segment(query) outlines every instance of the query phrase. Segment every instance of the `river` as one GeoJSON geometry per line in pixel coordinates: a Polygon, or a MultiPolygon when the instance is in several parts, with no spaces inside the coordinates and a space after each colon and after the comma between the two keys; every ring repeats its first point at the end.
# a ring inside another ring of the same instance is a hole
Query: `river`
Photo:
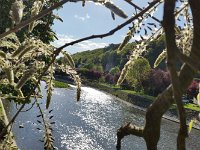
{"type": "MultiPolygon", "coordinates": [[[[53,114],[54,116],[51,120],[57,122],[52,126],[54,130],[53,135],[55,140],[54,144],[56,149],[63,150],[114,150],[116,143],[116,132],[118,128],[126,122],[133,121],[136,125],[140,125],[144,124],[144,113],[110,95],[98,90],[88,87],[82,87],[82,93],[80,102],[76,102],[76,91],[74,87],[67,89],[54,88],[51,105],[49,110],[53,109],[50,115],[48,111],[44,112],[48,116],[53,114]]],[[[39,141],[43,138],[43,133],[35,128],[42,128],[41,124],[37,122],[38,118],[35,116],[39,115],[39,111],[36,106],[26,113],[21,112],[13,126],[13,131],[18,147],[22,150],[43,150],[43,143],[39,141]]],[[[158,150],[176,150],[176,138],[178,130],[178,124],[164,119],[162,121],[161,137],[158,146],[158,150]]],[[[144,139],[133,136],[126,136],[122,142],[122,150],[146,150],[144,139]]],[[[193,129],[187,141],[187,150],[199,150],[200,144],[199,142],[200,138],[200,131],[193,129]]],[[[16,106],[11,103],[7,108],[9,119],[16,111],[16,106]]],[[[45,98],[41,100],[41,106],[45,108],[45,98]]],[[[43,91],[44,93],[44,83],[42,83],[43,91]]],[[[28,104],[26,108],[31,107],[28,104]]]]}

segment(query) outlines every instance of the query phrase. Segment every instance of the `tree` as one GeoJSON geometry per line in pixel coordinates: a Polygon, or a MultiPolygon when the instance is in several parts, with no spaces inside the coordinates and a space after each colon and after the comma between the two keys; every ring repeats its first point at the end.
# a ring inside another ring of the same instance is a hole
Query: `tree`
{"type": "Polygon", "coordinates": [[[114,66],[116,67],[111,68],[109,72],[109,73],[113,75],[121,73],[120,72],[120,70],[118,66],[114,66]]]}
{"type": "Polygon", "coordinates": [[[160,69],[151,69],[149,73],[148,74],[146,79],[142,79],[142,84],[144,91],[144,93],[149,95],[156,96],[164,91],[170,84],[170,79],[169,72],[164,71],[160,69]]]}
{"type": "MultiPolygon", "coordinates": [[[[140,127],[138,127],[131,123],[126,124],[119,129],[117,133],[117,149],[121,149],[121,141],[124,136],[132,134],[141,137],[143,137],[146,143],[148,150],[156,150],[160,134],[161,119],[164,114],[174,102],[176,103],[180,121],[180,129],[177,138],[177,150],[185,150],[185,139],[188,135],[185,116],[185,111],[181,99],[182,95],[190,84],[195,74],[200,69],[200,49],[199,51],[200,43],[200,16],[199,18],[200,10],[199,8],[200,4],[200,0],[189,0],[189,4],[181,0],[178,2],[174,0],[164,0],[164,14],[163,21],[159,21],[156,17],[151,15],[158,6],[163,3],[161,0],[155,0],[148,3],[148,6],[143,9],[138,6],[129,0],[124,0],[136,9],[133,10],[138,10],[141,12],[135,11],[135,15],[131,17],[124,22],[108,32],[103,34],[93,35],[86,37],[67,43],[60,47],[52,51],[51,55],[49,55],[50,61],[45,61],[45,67],[40,70],[37,70],[37,82],[31,90],[29,94],[25,97],[25,101],[6,127],[5,127],[1,133],[1,137],[14,121],[20,112],[24,107],[34,93],[39,84],[39,82],[48,70],[51,76],[48,82],[49,87],[47,101],[47,107],[50,103],[49,98],[51,97],[52,83],[52,77],[55,59],[62,51],[66,47],[89,39],[102,38],[113,35],[113,34],[127,25],[130,24],[132,25],[129,30],[123,41],[119,47],[117,52],[121,52],[135,34],[139,33],[141,40],[137,41],[129,61],[125,65],[119,78],[118,84],[122,83],[125,78],[130,67],[129,66],[146,51],[146,46],[152,39],[158,39],[165,33],[167,59],[168,68],[171,76],[172,84],[161,94],[155,100],[149,107],[146,112],[145,125],[140,127]],[[175,23],[175,19],[182,15],[186,17],[181,18],[184,22],[182,27],[178,27],[175,23]],[[143,21],[149,17],[150,17],[161,25],[158,29],[156,24],[149,22],[145,25],[143,21]],[[151,36],[146,38],[142,33],[140,34],[142,28],[146,36],[148,32],[152,32],[151,36]],[[178,69],[175,64],[178,60],[182,62],[182,67],[178,69]],[[180,7],[175,8],[175,4],[180,4],[180,7]]],[[[18,31],[28,25],[33,23],[34,21],[43,17],[53,10],[61,6],[69,0],[63,0],[44,10],[40,13],[18,24],[9,30],[0,35],[0,39],[3,39],[5,44],[5,39],[7,35],[18,31]]],[[[7,81],[5,82],[14,83],[18,82],[18,86],[27,81],[21,80],[24,78],[30,77],[31,70],[22,73],[22,77],[17,81],[13,80],[13,75],[18,75],[12,73],[12,69],[17,61],[10,62],[12,67],[5,66],[4,69],[5,76],[0,76],[7,81]]],[[[117,15],[123,18],[127,18],[127,15],[110,1],[98,0],[93,0],[93,2],[100,3],[110,10],[114,20],[116,14],[117,15]]],[[[46,149],[53,149],[52,142],[53,141],[48,133],[50,133],[49,124],[45,122],[46,134],[47,140],[45,146],[46,149]]],[[[69,65],[60,66],[65,72],[70,71],[69,67],[74,68],[74,64],[72,59],[69,54],[64,53],[69,65]]],[[[80,80],[75,72],[71,72],[77,83],[77,96],[79,101],[80,93],[80,80]]],[[[9,55],[5,52],[0,54],[3,62],[11,61],[12,59],[6,59],[9,55]]],[[[86,0],[78,0],[70,2],[77,2],[81,1],[84,7],[86,0]]],[[[17,95],[18,99],[23,98],[20,91],[17,95]]],[[[27,66],[32,64],[29,60],[27,66]]],[[[39,54],[38,53],[35,49],[35,54],[39,54]]],[[[12,55],[16,51],[12,51],[12,55]]],[[[41,113],[42,115],[42,110],[40,108],[41,113]]],[[[44,116],[41,117],[45,120],[44,116]]],[[[1,63],[5,65],[7,63],[1,63]]],[[[18,71],[20,71],[20,65],[18,71]]]]}
{"type": "Polygon", "coordinates": [[[143,58],[139,58],[133,62],[132,63],[129,67],[130,67],[126,76],[126,78],[128,82],[131,86],[135,87],[136,90],[143,90],[142,84],[142,80],[146,79],[148,74],[149,73],[151,68],[149,63],[147,59],[143,58]]]}
{"type": "MultiPolygon", "coordinates": [[[[44,17],[38,22],[35,24],[37,24],[31,33],[26,29],[27,28],[23,29],[17,33],[19,39],[22,41],[28,36],[35,37],[37,37],[45,43],[49,43],[55,40],[55,38],[57,38],[51,27],[53,25],[53,21],[56,19],[62,20],[59,16],[57,16],[52,13],[51,12],[48,16],[44,17]]],[[[2,33],[6,31],[6,29],[10,28],[12,25],[12,20],[10,16],[10,10],[12,5],[15,0],[5,1],[6,0],[1,0],[0,17],[0,33],[2,33]]],[[[23,5],[27,7],[24,8],[23,19],[31,18],[29,17],[33,16],[33,12],[31,15],[32,8],[33,10],[33,5],[35,0],[31,0],[27,1],[24,1],[23,5]]],[[[60,0],[52,0],[50,1],[45,1],[43,2],[43,6],[42,8],[43,10],[51,6],[59,1],[60,0]]],[[[40,12],[36,12],[36,14],[40,12]]]]}

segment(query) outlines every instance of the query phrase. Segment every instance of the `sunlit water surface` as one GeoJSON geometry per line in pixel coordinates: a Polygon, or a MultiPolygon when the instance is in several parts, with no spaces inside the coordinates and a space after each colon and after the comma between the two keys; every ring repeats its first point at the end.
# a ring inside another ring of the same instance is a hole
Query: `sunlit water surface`
{"type": "MultiPolygon", "coordinates": [[[[54,144],[56,148],[60,150],[114,150],[116,143],[116,132],[118,128],[126,122],[133,121],[136,125],[140,125],[144,124],[144,113],[139,111],[110,95],[95,89],[87,87],[82,87],[82,93],[80,102],[76,102],[76,91],[74,87],[67,89],[62,89],[56,88],[53,93],[51,105],[49,110],[53,109],[52,113],[45,112],[47,116],[54,115],[54,116],[51,120],[56,122],[56,124],[51,126],[54,128],[53,135],[55,140],[54,144]]],[[[43,138],[43,132],[37,130],[36,128],[43,128],[37,121],[39,119],[35,116],[39,115],[39,109],[35,106],[29,111],[25,113],[22,112],[18,117],[13,127],[13,131],[18,145],[21,150],[43,150],[43,143],[39,141],[43,138]],[[25,128],[19,128],[19,126],[23,126],[25,128]]],[[[178,128],[178,124],[166,120],[162,120],[162,127],[161,138],[159,142],[158,149],[163,150],[176,150],[176,139],[178,128]]],[[[123,139],[122,146],[122,150],[146,150],[144,139],[133,136],[128,136],[123,139]]],[[[187,141],[187,150],[199,150],[200,146],[199,142],[200,138],[200,132],[197,130],[192,130],[190,137],[187,141]]],[[[8,116],[11,117],[16,111],[16,106],[11,103],[7,108],[9,112],[8,116]]],[[[41,100],[41,106],[45,108],[45,99],[41,100]]],[[[42,87],[44,88],[44,83],[42,83],[42,87]]],[[[31,107],[28,104],[26,108],[31,107]]]]}

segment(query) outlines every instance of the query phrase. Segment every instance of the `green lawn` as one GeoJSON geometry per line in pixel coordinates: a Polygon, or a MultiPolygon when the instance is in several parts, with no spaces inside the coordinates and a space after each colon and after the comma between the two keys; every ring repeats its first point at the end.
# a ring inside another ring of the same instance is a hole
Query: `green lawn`
{"type": "Polygon", "coordinates": [[[155,97],[147,95],[143,94],[145,93],[141,93],[131,90],[121,90],[121,91],[131,94],[141,96],[148,99],[153,100],[155,99],[155,97]]]}
{"type": "MultiPolygon", "coordinates": [[[[144,95],[146,94],[136,92],[131,90],[121,90],[121,91],[131,94],[141,96],[151,100],[154,100],[156,98],[148,95],[144,95]]],[[[200,107],[198,105],[189,103],[187,104],[186,105],[185,103],[184,108],[190,109],[196,111],[200,111],[200,107]]],[[[175,104],[171,106],[171,109],[176,109],[176,105],[175,104]]]]}
{"type": "Polygon", "coordinates": [[[67,83],[54,80],[54,87],[59,88],[66,88],[70,87],[67,83]]]}
{"type": "Polygon", "coordinates": [[[105,83],[98,83],[101,85],[115,89],[120,89],[120,86],[116,85],[112,85],[105,83]]]}
{"type": "MultiPolygon", "coordinates": [[[[118,89],[118,90],[126,93],[140,96],[146,98],[150,100],[154,100],[155,98],[155,97],[147,95],[146,95],[143,93],[138,92],[131,90],[120,90],[120,86],[108,85],[110,84],[102,83],[97,83],[99,84],[109,88],[118,89]]],[[[200,111],[200,107],[197,105],[189,103],[190,104],[185,104],[184,107],[185,108],[196,111],[200,111]]],[[[174,104],[169,108],[172,109],[176,109],[176,104],[174,104]]]]}

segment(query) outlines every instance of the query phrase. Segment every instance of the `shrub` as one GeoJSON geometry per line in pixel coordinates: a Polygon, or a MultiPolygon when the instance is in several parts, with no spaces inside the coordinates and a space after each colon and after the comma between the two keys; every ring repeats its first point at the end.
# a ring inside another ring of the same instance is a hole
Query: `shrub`
{"type": "Polygon", "coordinates": [[[160,69],[157,70],[153,69],[152,69],[148,75],[148,77],[146,79],[142,80],[142,85],[144,89],[144,92],[149,95],[156,96],[168,87],[170,83],[170,77],[169,72],[164,71],[160,69]]]}
{"type": "Polygon", "coordinates": [[[120,70],[118,66],[114,66],[116,67],[111,68],[109,72],[109,73],[113,75],[118,74],[119,74],[120,70]]]}
{"type": "Polygon", "coordinates": [[[86,68],[82,68],[80,69],[79,69],[78,73],[82,74],[80,75],[82,76],[88,78],[86,79],[98,80],[102,77],[102,73],[94,70],[93,69],[89,70],[86,68]]]}
{"type": "Polygon", "coordinates": [[[188,100],[189,99],[193,99],[193,97],[196,97],[199,91],[199,82],[197,81],[192,81],[192,82],[188,88],[186,92],[188,100]]]}
{"type": "Polygon", "coordinates": [[[105,82],[110,83],[108,84],[113,84],[114,82],[114,76],[112,74],[108,73],[105,75],[105,82]]]}
{"type": "Polygon", "coordinates": [[[140,59],[135,60],[131,65],[129,70],[128,71],[126,78],[128,83],[132,86],[139,91],[142,90],[143,90],[142,83],[141,81],[146,79],[148,76],[150,69],[151,69],[149,63],[147,59],[143,58],[138,58],[140,59]]]}

